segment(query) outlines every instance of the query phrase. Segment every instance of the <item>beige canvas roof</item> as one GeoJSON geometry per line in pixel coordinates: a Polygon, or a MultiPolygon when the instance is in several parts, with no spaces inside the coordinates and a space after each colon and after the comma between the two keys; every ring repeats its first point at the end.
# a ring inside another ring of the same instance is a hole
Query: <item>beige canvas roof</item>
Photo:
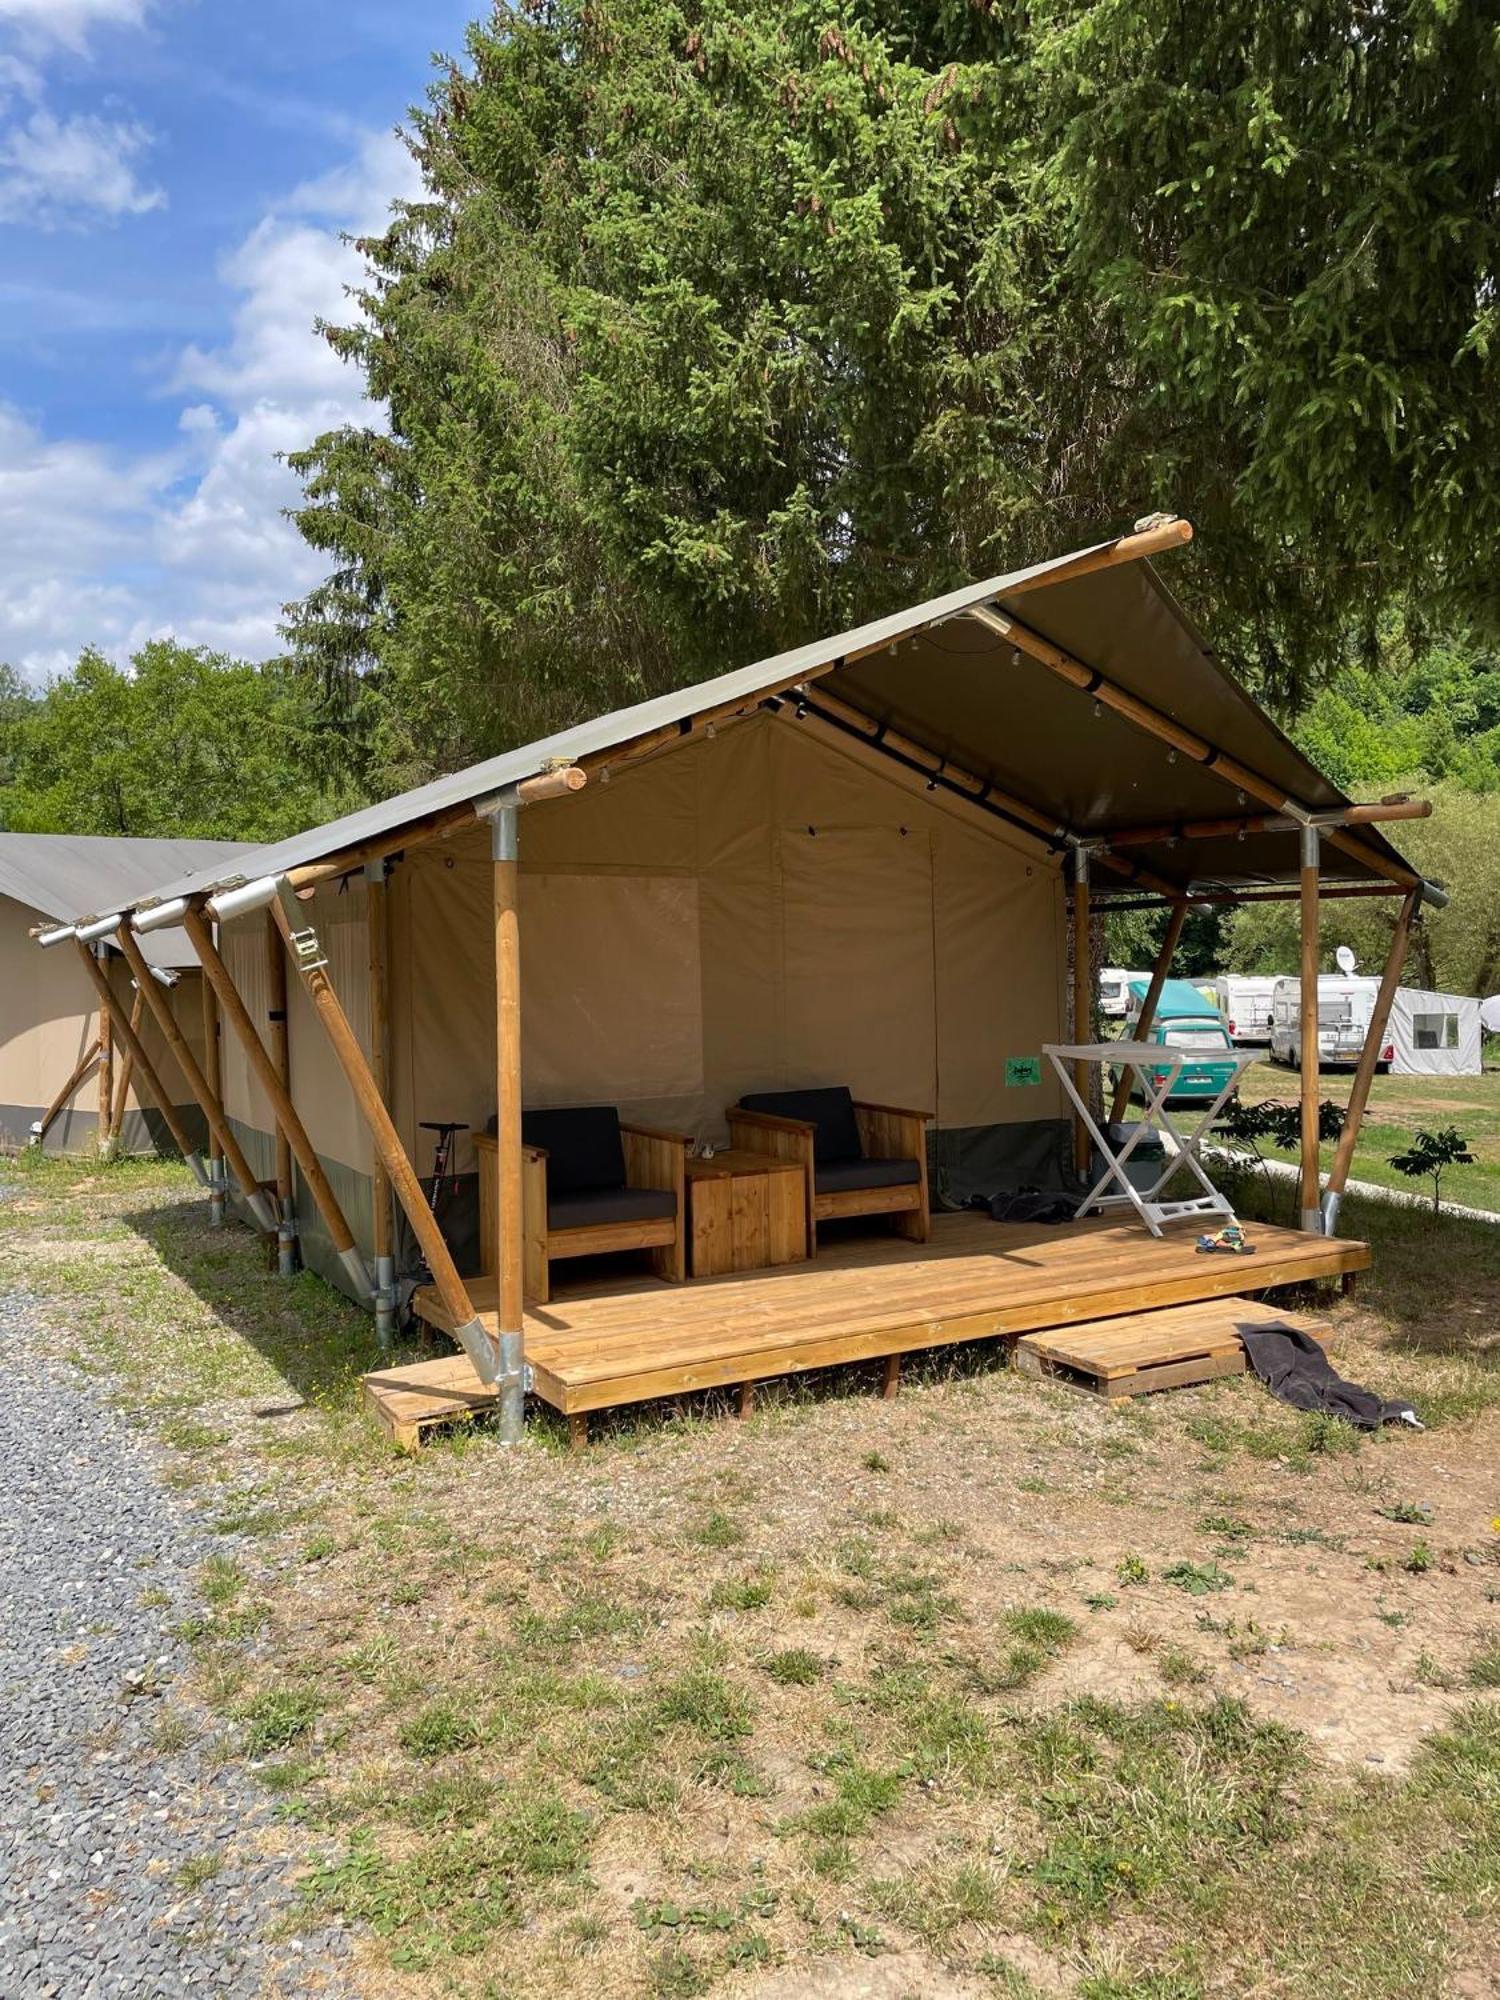
{"type": "MultiPolygon", "coordinates": [[[[1258,804],[1209,760],[1180,754],[969,615],[988,608],[1021,617],[1032,632],[1260,778],[1304,812],[1329,812],[1349,802],[1297,749],[1253,699],[1230,677],[1146,560],[1087,568],[1114,545],[1104,544],[983,581],[663,696],[580,724],[278,843],[238,853],[232,867],[205,856],[121,905],[170,900],[284,872],[346,852],[449,808],[483,800],[562,761],[582,761],[732,704],[750,704],[808,680],[814,706],[819,690],[933,760],[1046,818],[1064,842],[1254,810],[1258,804]]],[[[1252,888],[1295,879],[1299,852],[1293,827],[1206,840],[1166,837],[1130,851],[1141,876],[1187,890],[1252,888]]],[[[1363,827],[1355,851],[1326,845],[1324,881],[1378,882],[1401,860],[1375,827],[1363,827]]],[[[107,908],[95,897],[89,915],[107,908]]]]}

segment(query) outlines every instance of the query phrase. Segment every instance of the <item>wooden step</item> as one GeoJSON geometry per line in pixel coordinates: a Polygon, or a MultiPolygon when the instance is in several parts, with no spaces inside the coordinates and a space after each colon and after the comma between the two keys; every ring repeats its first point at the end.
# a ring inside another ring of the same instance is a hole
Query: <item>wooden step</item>
{"type": "Polygon", "coordinates": [[[468,1355],[462,1351],[433,1360],[373,1372],[361,1378],[364,1403],[399,1450],[416,1451],[424,1431],[437,1424],[469,1419],[477,1412],[494,1408],[497,1398],[495,1389],[481,1384],[468,1355]]]}
{"type": "Polygon", "coordinates": [[[1032,1333],[1017,1340],[1014,1356],[1016,1368],[1030,1375],[1058,1380],[1110,1400],[1194,1384],[1245,1371],[1246,1362],[1237,1326],[1279,1323],[1290,1325],[1326,1345],[1331,1331],[1328,1322],[1310,1315],[1282,1311],[1241,1297],[1231,1296],[1032,1333]]]}

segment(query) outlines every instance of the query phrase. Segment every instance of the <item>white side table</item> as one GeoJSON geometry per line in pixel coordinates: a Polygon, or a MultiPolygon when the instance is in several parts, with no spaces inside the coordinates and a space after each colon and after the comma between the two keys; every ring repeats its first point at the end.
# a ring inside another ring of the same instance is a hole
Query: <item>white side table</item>
{"type": "Polygon", "coordinates": [[[1106,1171],[1080,1205],[1078,1215],[1125,1206],[1134,1210],[1151,1233],[1160,1237],[1165,1223],[1218,1216],[1233,1219],[1231,1203],[1211,1184],[1198,1154],[1210,1127],[1246,1069],[1259,1058],[1254,1050],[1214,1050],[1212,1062],[1232,1065],[1231,1075],[1186,1136],[1177,1129],[1166,1106],[1185,1066],[1203,1061],[1202,1052],[1167,1045],[1122,1040],[1089,1045],[1044,1045],[1043,1049],[1106,1164],[1106,1171]],[[1105,1072],[1106,1086],[1111,1067],[1132,1071],[1144,1096],[1144,1107],[1137,1125],[1117,1154],[1075,1085],[1074,1063],[1098,1064],[1105,1072]],[[1136,1188],[1124,1170],[1133,1151],[1153,1129],[1168,1134],[1175,1148],[1157,1179],[1145,1190],[1136,1188]],[[1197,1179],[1203,1194],[1185,1199],[1161,1200],[1161,1190],[1184,1168],[1197,1179]],[[1118,1192],[1105,1192],[1113,1184],[1118,1192]]]}

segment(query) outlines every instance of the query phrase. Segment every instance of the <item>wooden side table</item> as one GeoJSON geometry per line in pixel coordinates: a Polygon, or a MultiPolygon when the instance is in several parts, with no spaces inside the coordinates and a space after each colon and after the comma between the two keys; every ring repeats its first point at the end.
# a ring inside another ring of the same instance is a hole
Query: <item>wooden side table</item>
{"type": "Polygon", "coordinates": [[[690,1230],[691,1276],[700,1278],[807,1260],[806,1194],[802,1164],[746,1151],[725,1149],[709,1159],[688,1158],[686,1167],[690,1230]]]}

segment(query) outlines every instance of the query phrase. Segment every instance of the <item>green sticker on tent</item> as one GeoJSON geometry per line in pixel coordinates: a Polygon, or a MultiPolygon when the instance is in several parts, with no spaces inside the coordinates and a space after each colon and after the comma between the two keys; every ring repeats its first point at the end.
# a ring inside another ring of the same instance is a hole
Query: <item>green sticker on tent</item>
{"type": "Polygon", "coordinates": [[[1005,1083],[1007,1087],[1040,1085],[1041,1079],[1041,1060],[1038,1056],[1007,1057],[1005,1067],[1005,1083]]]}

